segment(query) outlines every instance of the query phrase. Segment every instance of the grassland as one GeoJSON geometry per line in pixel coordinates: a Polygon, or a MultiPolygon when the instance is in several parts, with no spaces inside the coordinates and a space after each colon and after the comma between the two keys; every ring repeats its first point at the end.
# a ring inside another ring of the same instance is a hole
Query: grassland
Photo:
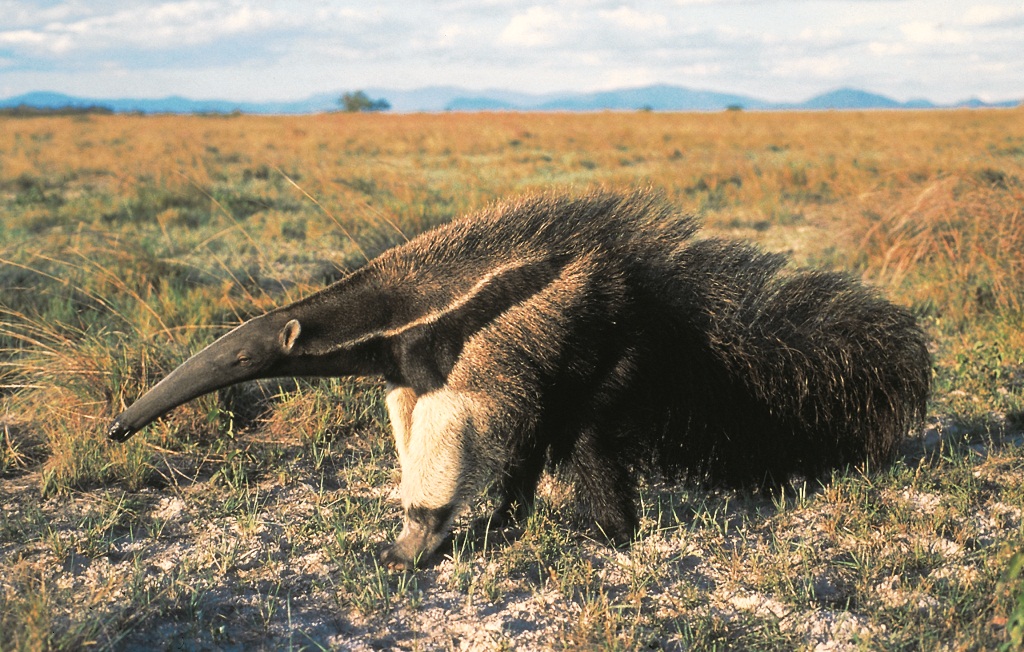
{"type": "Polygon", "coordinates": [[[0,649],[898,649],[1015,649],[1024,629],[1024,482],[1024,113],[1017,111],[971,111],[677,115],[660,114],[209,117],[78,116],[0,119],[0,649]],[[643,487],[643,533],[627,552],[594,543],[557,476],[546,478],[537,513],[507,532],[457,534],[439,564],[413,574],[389,573],[375,562],[382,546],[397,533],[396,464],[376,379],[315,382],[269,382],[239,387],[188,404],[123,446],[102,439],[108,420],[186,356],[239,320],[302,296],[415,233],[502,197],[536,190],[597,185],[659,189],[682,210],[700,214],[711,234],[750,239],[791,255],[795,265],[850,269],[917,312],[933,340],[935,391],[927,421],[892,468],[840,474],[824,487],[797,487],[785,497],[652,484],[643,487]]]}

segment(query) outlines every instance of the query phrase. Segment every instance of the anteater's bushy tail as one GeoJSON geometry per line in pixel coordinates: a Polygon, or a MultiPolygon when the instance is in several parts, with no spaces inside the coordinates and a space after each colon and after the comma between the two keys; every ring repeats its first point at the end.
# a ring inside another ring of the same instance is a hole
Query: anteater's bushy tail
{"type": "Polygon", "coordinates": [[[677,272],[671,281],[679,295],[672,332],[675,369],[671,403],[681,407],[672,430],[659,434],[655,443],[662,470],[702,480],[728,484],[779,483],[796,474],[812,479],[824,477],[834,468],[865,463],[874,469],[893,460],[901,441],[924,416],[930,387],[931,363],[925,336],[910,312],[885,300],[874,290],[842,273],[784,270],[785,258],[738,243],[704,240],[691,243],[679,253],[677,272]]]}

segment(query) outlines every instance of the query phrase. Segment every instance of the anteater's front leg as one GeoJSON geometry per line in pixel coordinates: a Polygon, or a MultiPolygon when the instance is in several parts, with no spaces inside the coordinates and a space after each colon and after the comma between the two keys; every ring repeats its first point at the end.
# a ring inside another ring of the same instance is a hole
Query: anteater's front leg
{"type": "Polygon", "coordinates": [[[444,388],[413,398],[406,389],[391,390],[388,401],[397,441],[402,474],[400,492],[404,515],[403,529],[396,542],[384,551],[382,559],[389,567],[401,569],[414,567],[419,560],[431,555],[447,536],[451,521],[480,477],[480,470],[471,452],[472,402],[468,395],[444,388]]]}

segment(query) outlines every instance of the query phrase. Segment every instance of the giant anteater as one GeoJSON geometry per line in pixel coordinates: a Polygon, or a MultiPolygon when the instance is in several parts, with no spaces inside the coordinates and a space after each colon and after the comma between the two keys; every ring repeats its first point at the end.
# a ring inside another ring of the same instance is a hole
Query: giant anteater
{"type": "Polygon", "coordinates": [[[580,196],[545,194],[502,204],[434,229],[388,251],[318,293],[245,322],[185,362],[115,419],[109,437],[121,441],[182,402],[237,382],[266,377],[369,375],[383,377],[402,474],[403,532],[382,557],[390,566],[406,567],[438,548],[459,508],[490,485],[499,493],[495,522],[531,506],[539,478],[548,462],[568,469],[589,504],[596,523],[612,542],[626,542],[634,535],[636,474],[647,471],[728,485],[779,484],[792,477],[819,478],[844,465],[882,465],[892,459],[901,440],[924,415],[931,374],[925,338],[911,314],[844,273],[787,270],[785,257],[736,242],[695,237],[696,220],[676,213],[657,194],[596,192],[580,196]]]}

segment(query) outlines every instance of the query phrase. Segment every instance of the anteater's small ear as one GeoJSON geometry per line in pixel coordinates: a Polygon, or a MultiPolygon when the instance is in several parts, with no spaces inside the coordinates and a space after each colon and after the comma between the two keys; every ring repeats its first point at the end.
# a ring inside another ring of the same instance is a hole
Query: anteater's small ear
{"type": "Polygon", "coordinates": [[[290,353],[301,332],[301,326],[299,320],[293,319],[286,323],[279,335],[279,341],[282,350],[285,354],[290,353]]]}

